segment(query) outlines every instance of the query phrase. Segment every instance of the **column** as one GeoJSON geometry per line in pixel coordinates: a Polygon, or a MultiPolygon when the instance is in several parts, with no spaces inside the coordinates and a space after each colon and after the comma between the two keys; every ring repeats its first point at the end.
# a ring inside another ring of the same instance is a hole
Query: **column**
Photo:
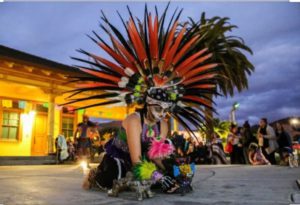
{"type": "Polygon", "coordinates": [[[49,94],[48,109],[48,127],[47,125],[48,133],[47,131],[48,135],[48,154],[54,152],[53,148],[54,144],[54,129],[55,111],[55,97],[57,96],[52,93],[49,94]]]}

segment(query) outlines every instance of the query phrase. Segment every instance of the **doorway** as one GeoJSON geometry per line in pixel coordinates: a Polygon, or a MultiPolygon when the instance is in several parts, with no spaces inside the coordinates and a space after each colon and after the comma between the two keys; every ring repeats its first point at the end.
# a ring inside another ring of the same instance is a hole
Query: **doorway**
{"type": "Polygon", "coordinates": [[[35,156],[43,156],[48,155],[48,149],[47,130],[47,115],[43,114],[37,114],[36,116],[34,125],[32,133],[32,155],[35,156]]]}

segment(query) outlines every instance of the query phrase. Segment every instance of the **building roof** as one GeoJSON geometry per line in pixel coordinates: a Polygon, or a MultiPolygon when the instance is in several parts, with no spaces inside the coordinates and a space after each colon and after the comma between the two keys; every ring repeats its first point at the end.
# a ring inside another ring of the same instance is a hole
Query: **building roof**
{"type": "Polygon", "coordinates": [[[1,45],[0,46],[0,58],[6,59],[9,60],[13,60],[22,63],[38,67],[39,68],[41,67],[50,71],[55,71],[66,74],[81,74],[86,75],[85,73],[74,67],[73,67],[66,65],[50,60],[33,55],[25,52],[14,49],[1,45]]]}

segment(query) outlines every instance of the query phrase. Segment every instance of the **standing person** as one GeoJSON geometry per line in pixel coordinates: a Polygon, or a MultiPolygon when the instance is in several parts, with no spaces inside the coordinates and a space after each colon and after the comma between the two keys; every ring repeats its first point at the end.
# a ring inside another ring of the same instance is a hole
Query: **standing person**
{"type": "Polygon", "coordinates": [[[277,140],[277,142],[279,146],[279,152],[281,160],[282,161],[284,161],[284,158],[283,153],[286,152],[285,149],[290,149],[292,152],[292,143],[290,135],[285,131],[281,123],[277,122],[275,126],[275,132],[277,140]]]}
{"type": "Polygon", "coordinates": [[[264,155],[267,159],[272,165],[276,164],[275,156],[275,152],[278,147],[277,141],[276,140],[276,136],[273,128],[269,125],[268,126],[268,122],[266,118],[261,118],[261,119],[259,123],[259,127],[257,135],[258,139],[262,144],[262,151],[264,155]]]}
{"type": "Polygon", "coordinates": [[[79,123],[77,126],[77,128],[74,135],[77,146],[77,152],[79,159],[85,159],[89,161],[90,157],[91,141],[90,137],[92,130],[95,126],[95,125],[93,122],[89,121],[89,117],[87,115],[83,115],[83,122],[79,123]]]}
{"type": "Polygon", "coordinates": [[[257,142],[256,138],[252,134],[250,125],[248,121],[245,121],[243,125],[241,133],[242,137],[243,151],[244,156],[246,164],[250,164],[248,154],[248,148],[251,143],[257,143],[257,142]]]}
{"type": "Polygon", "coordinates": [[[231,153],[230,154],[230,158],[231,164],[245,164],[243,153],[243,148],[241,142],[241,137],[239,133],[238,134],[238,129],[237,125],[233,124],[232,123],[230,130],[230,132],[227,138],[228,143],[230,143],[231,144],[233,148],[231,153]]]}
{"type": "Polygon", "coordinates": [[[57,147],[58,157],[58,161],[59,163],[63,163],[63,161],[67,159],[69,155],[68,152],[68,148],[66,140],[64,136],[65,135],[59,134],[57,138],[57,147]]]}

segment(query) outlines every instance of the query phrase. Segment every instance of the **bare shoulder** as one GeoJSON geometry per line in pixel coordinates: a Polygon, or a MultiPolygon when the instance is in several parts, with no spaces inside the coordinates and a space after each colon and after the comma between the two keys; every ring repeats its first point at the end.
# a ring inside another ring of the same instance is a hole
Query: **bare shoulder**
{"type": "Polygon", "coordinates": [[[124,128],[126,129],[126,127],[130,125],[130,126],[135,125],[139,125],[140,123],[140,118],[138,114],[134,113],[133,113],[129,115],[128,115],[123,122],[123,124],[122,122],[124,128]]]}

